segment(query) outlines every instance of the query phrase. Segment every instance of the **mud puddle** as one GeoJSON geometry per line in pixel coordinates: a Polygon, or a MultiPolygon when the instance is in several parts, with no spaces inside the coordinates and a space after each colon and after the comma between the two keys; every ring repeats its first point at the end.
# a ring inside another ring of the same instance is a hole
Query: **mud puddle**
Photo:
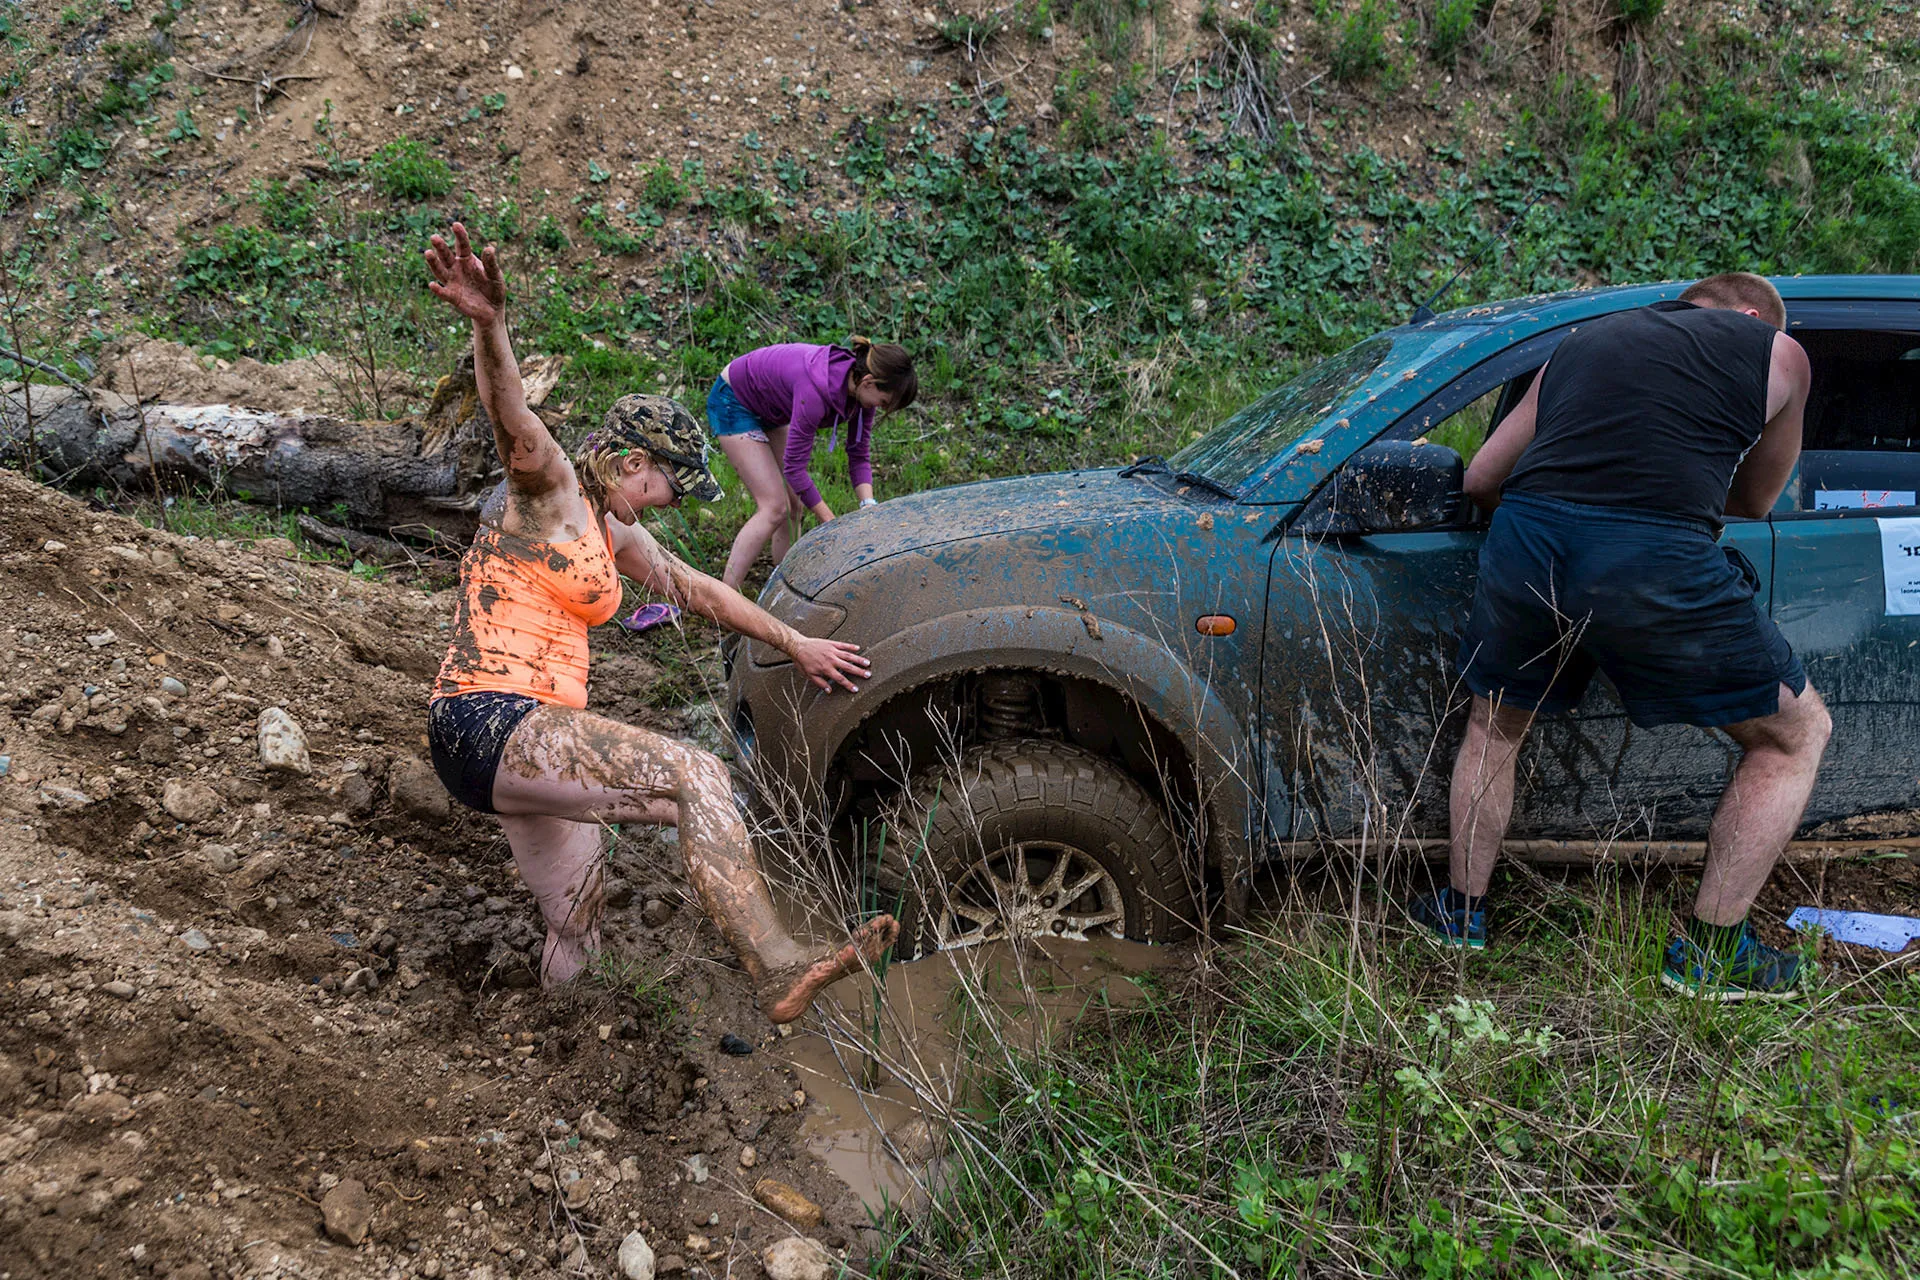
{"type": "Polygon", "coordinates": [[[799,1132],[810,1153],[850,1187],[871,1211],[915,1200],[939,1139],[941,1113],[966,1102],[973,1063],[1044,1047],[1080,1020],[1138,1004],[1144,995],[1135,978],[1178,965],[1188,956],[1186,949],[1110,940],[1086,942],[1025,941],[947,952],[888,967],[878,1001],[873,979],[843,984],[818,1005],[821,1013],[779,1045],[809,1095],[810,1110],[799,1132]]]}

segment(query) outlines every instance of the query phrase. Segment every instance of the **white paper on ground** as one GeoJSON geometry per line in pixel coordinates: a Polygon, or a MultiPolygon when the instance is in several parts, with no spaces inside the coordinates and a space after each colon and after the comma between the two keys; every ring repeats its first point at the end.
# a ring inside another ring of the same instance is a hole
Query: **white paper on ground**
{"type": "Polygon", "coordinates": [[[1894,953],[1902,952],[1912,938],[1920,936],[1920,918],[1800,907],[1792,912],[1786,921],[1787,927],[1799,931],[1819,929],[1838,941],[1867,946],[1894,953]]]}
{"type": "Polygon", "coordinates": [[[1890,615],[1920,615],[1920,517],[1887,518],[1879,516],[1876,520],[1881,532],[1885,591],[1885,614],[1890,615]]]}

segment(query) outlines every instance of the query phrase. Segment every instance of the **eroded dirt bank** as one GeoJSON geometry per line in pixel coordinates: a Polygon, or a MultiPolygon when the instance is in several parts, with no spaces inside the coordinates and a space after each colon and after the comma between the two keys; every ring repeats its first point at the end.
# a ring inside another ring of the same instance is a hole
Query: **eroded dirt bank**
{"type": "MultiPolygon", "coordinates": [[[[810,1235],[842,1251],[865,1216],[797,1136],[810,1103],[716,936],[685,903],[670,844],[651,836],[617,846],[613,941],[628,963],[617,979],[543,1002],[532,988],[542,929],[491,822],[451,808],[420,763],[426,683],[438,661],[449,602],[255,550],[169,536],[0,472],[0,757],[0,1273],[21,1276],[526,1276],[619,1273],[614,1253],[627,1232],[644,1231],[661,1267],[754,1274],[749,1257],[796,1229],[754,1201],[759,1178],[784,1180],[826,1211],[810,1235]],[[268,707],[282,707],[304,731],[310,773],[263,768],[257,724],[268,707]],[[319,1204],[331,1194],[345,1236],[363,1215],[366,1238],[356,1249],[326,1237],[319,1204]],[[719,1051],[723,1033],[743,1036],[760,1051],[738,1058],[719,1051]]],[[[596,700],[650,728],[698,736],[702,725],[647,705],[659,673],[640,644],[596,636],[596,700]]]]}

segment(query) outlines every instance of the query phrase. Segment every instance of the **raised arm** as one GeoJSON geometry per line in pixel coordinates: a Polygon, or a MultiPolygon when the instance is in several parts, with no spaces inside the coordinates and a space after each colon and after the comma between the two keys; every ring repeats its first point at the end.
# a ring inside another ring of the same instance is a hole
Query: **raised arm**
{"type": "Polygon", "coordinates": [[[1513,408],[1481,446],[1467,470],[1463,484],[1464,491],[1481,509],[1490,512],[1499,504],[1502,487],[1535,434],[1539,391],[1547,369],[1543,365],[1519,403],[1513,408]]]}
{"type": "Polygon", "coordinates": [[[1798,342],[1783,332],[1774,337],[1768,381],[1767,420],[1760,437],[1736,469],[1727,499],[1727,515],[1758,520],[1769,514],[1791,476],[1801,451],[1804,414],[1810,390],[1811,372],[1808,358],[1798,342]]]}
{"type": "Polygon", "coordinates": [[[476,381],[481,401],[488,413],[510,487],[534,497],[566,483],[570,471],[564,455],[542,421],[526,403],[525,392],[511,348],[505,316],[506,291],[495,248],[489,244],[479,257],[473,253],[465,227],[456,221],[451,228],[454,240],[450,247],[440,235],[433,236],[425,258],[434,277],[428,288],[472,322],[476,381]]]}
{"type": "Polygon", "coordinates": [[[648,589],[730,629],[785,652],[817,686],[830,690],[836,686],[858,693],[855,680],[868,677],[870,662],[859,654],[859,646],[823,638],[806,637],[720,581],[685,564],[662,547],[639,525],[612,525],[615,564],[619,571],[648,589]]]}

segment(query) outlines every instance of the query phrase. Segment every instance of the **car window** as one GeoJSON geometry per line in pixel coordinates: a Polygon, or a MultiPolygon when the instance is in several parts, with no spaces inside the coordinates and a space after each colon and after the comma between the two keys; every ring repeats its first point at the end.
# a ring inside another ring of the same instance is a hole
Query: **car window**
{"type": "Polygon", "coordinates": [[[1798,466],[1775,508],[1776,515],[1864,510],[1920,509],[1920,335],[1904,332],[1845,330],[1798,331],[1795,336],[1807,351],[1813,375],[1798,466]]]}
{"type": "Polygon", "coordinates": [[[1494,427],[1493,419],[1505,389],[1504,384],[1488,391],[1427,431],[1425,439],[1430,443],[1453,448],[1468,465],[1494,427]]]}

